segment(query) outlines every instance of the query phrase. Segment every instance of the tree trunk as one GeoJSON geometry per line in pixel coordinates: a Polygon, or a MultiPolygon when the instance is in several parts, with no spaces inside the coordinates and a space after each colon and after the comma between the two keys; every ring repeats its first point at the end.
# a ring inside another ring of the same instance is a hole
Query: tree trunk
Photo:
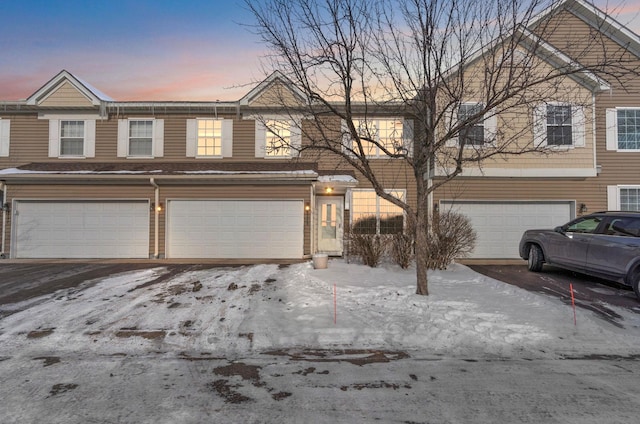
{"type": "Polygon", "coordinates": [[[428,207],[428,199],[426,183],[421,177],[417,182],[417,194],[418,202],[416,210],[415,229],[415,258],[417,283],[416,294],[421,295],[429,295],[428,287],[427,262],[429,224],[428,207]]]}

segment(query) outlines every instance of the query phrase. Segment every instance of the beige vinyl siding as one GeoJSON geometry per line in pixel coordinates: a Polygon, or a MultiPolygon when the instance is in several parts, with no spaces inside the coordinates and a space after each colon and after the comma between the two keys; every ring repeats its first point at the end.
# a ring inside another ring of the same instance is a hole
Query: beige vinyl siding
{"type": "Polygon", "coordinates": [[[252,161],[256,160],[255,155],[255,121],[252,119],[245,119],[234,122],[234,136],[233,159],[241,161],[252,161]]]}
{"type": "Polygon", "coordinates": [[[541,178],[537,179],[524,178],[520,179],[492,178],[459,178],[448,183],[437,190],[434,195],[434,203],[438,203],[442,200],[476,200],[499,201],[516,201],[520,200],[535,201],[547,201],[552,200],[565,201],[575,201],[578,206],[583,202],[587,207],[589,213],[606,209],[606,199],[607,193],[606,184],[602,184],[599,179],[593,178],[573,180],[563,179],[562,180],[541,178]]]}
{"type": "Polygon", "coordinates": [[[52,93],[39,103],[40,106],[50,107],[61,106],[63,107],[68,106],[92,106],[91,101],[74,87],[73,85],[66,81],[52,93]]]}
{"type": "Polygon", "coordinates": [[[30,162],[47,160],[48,155],[49,129],[49,124],[48,120],[38,120],[36,114],[31,115],[2,115],[3,119],[7,119],[11,120],[11,146],[10,157],[0,157],[0,167],[12,166],[10,167],[16,167],[30,162]]]}
{"type": "MultiPolygon", "coordinates": [[[[7,188],[8,202],[12,203],[13,199],[28,200],[36,200],[40,199],[49,200],[89,200],[148,199],[153,203],[154,195],[154,191],[152,185],[142,185],[138,186],[124,185],[61,185],[57,184],[45,185],[19,185],[9,184],[7,188]]],[[[10,252],[12,213],[7,214],[6,239],[5,253],[10,252]]],[[[153,213],[150,213],[151,218],[149,224],[150,237],[149,244],[149,254],[153,255],[153,242],[154,232],[153,213]]]]}

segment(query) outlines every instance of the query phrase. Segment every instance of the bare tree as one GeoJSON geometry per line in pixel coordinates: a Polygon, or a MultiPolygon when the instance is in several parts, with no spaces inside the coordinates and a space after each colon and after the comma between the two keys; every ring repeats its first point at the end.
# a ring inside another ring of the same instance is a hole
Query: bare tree
{"type": "Polygon", "coordinates": [[[552,14],[540,13],[565,1],[548,0],[271,0],[256,2],[247,0],[246,4],[255,17],[254,29],[270,50],[266,64],[270,69],[281,71],[305,94],[295,105],[288,99],[282,101],[292,115],[306,117],[301,128],[305,142],[296,148],[303,155],[332,156],[336,167],[350,167],[367,180],[378,196],[402,208],[415,233],[417,294],[428,295],[426,254],[432,193],[470,167],[482,168],[484,162],[526,154],[552,154],[556,151],[535,138],[536,106],[542,102],[563,100],[586,106],[579,119],[592,119],[590,106],[594,95],[611,81],[638,74],[635,59],[622,47],[604,49],[606,54],[591,54],[596,50],[602,53],[605,42],[602,33],[595,28],[591,37],[582,37],[554,47],[544,40],[558,28],[552,14]],[[406,142],[407,137],[397,137],[392,143],[380,141],[367,121],[385,111],[412,118],[412,145],[406,142]],[[400,183],[412,189],[405,198],[398,198],[386,190],[400,183]],[[371,158],[371,148],[386,160],[371,158]]]}

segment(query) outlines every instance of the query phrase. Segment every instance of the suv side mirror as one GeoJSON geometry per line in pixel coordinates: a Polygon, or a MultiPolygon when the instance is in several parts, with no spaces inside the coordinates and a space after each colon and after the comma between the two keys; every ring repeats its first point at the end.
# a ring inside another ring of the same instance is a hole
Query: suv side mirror
{"type": "Polygon", "coordinates": [[[565,231],[563,227],[562,226],[558,226],[554,228],[554,231],[561,234],[565,234],[565,231]]]}

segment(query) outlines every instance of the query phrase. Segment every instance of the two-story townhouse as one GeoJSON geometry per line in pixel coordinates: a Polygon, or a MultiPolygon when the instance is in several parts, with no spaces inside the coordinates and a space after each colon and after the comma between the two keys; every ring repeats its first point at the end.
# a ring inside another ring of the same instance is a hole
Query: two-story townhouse
{"type": "MultiPolygon", "coordinates": [[[[342,256],[345,208],[355,210],[355,216],[403,216],[399,209],[382,201],[368,188],[359,189],[355,173],[331,158],[299,157],[295,146],[302,143],[301,122],[293,122],[291,114],[282,112],[283,95],[294,107],[301,95],[284,76],[276,72],[236,102],[117,102],[67,71],[62,71],[24,101],[0,103],[1,144],[0,157],[0,189],[3,193],[1,245],[3,257],[22,258],[210,258],[245,261],[276,259],[302,259],[317,251],[342,256]]],[[[389,127],[388,136],[404,124],[401,117],[379,115],[376,124],[389,127]]],[[[398,179],[395,171],[389,173],[389,181],[398,179]]],[[[397,195],[405,195],[405,186],[399,186],[397,195]]]]}
{"type": "MultiPolygon", "coordinates": [[[[522,111],[533,122],[528,133],[522,135],[525,140],[538,139],[551,146],[556,154],[531,154],[487,161],[479,168],[468,168],[457,178],[435,193],[436,208],[455,208],[469,216],[478,234],[478,242],[472,258],[517,258],[519,240],[524,230],[532,228],[552,228],[586,213],[602,210],[640,210],[640,176],[638,169],[640,140],[640,78],[630,74],[622,79],[608,78],[602,73],[597,76],[585,74],[574,80],[574,91],[570,101],[560,98],[546,100],[534,113],[522,111]],[[565,126],[562,137],[547,141],[546,136],[557,132],[558,126],[565,126]],[[582,97],[585,102],[571,103],[582,97]]],[[[629,66],[640,69],[640,37],[588,2],[581,0],[566,0],[541,13],[531,22],[531,29],[535,34],[537,26],[544,22],[544,43],[556,51],[557,59],[579,57],[582,62],[623,55],[629,66]],[[596,38],[602,42],[593,43],[596,38]]],[[[491,131],[491,125],[503,125],[518,118],[512,114],[503,114],[483,122],[484,131],[491,131]]]]}

